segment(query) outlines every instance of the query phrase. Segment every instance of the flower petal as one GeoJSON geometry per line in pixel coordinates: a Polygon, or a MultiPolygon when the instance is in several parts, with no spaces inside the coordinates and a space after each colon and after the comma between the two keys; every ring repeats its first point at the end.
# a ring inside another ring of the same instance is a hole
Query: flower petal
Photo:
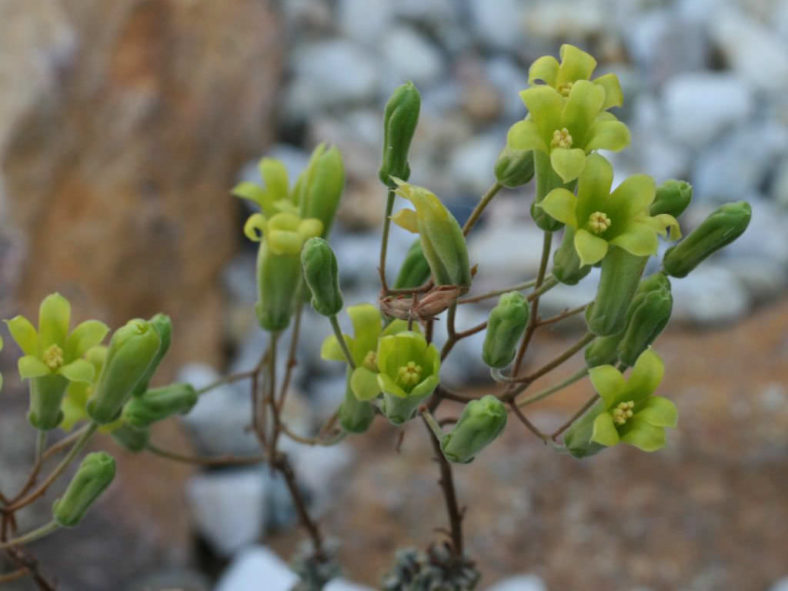
{"type": "Polygon", "coordinates": [[[270,158],[264,158],[259,161],[258,168],[261,176],[265,184],[266,191],[276,200],[288,197],[289,185],[288,174],[287,169],[281,161],[270,158]]]}
{"type": "Polygon", "coordinates": [[[625,179],[611,194],[611,201],[616,208],[621,208],[627,218],[632,218],[638,215],[648,215],[649,208],[655,197],[656,193],[656,186],[654,180],[651,176],[643,174],[636,174],[625,179]]]}
{"type": "Polygon", "coordinates": [[[48,367],[39,358],[32,355],[26,355],[18,359],[18,372],[21,378],[25,379],[30,378],[34,378],[48,375],[51,373],[48,367]]]}
{"type": "Polygon", "coordinates": [[[28,319],[20,315],[5,321],[13,339],[26,355],[33,355],[37,353],[38,349],[38,335],[36,330],[28,319]]]}
{"type": "Polygon", "coordinates": [[[371,304],[361,304],[348,307],[347,311],[352,323],[354,334],[353,342],[351,346],[355,362],[360,365],[368,353],[377,349],[378,341],[382,325],[382,319],[379,311],[377,307],[371,304]]]}
{"type": "MultiPolygon", "coordinates": [[[[562,96],[553,87],[541,85],[532,87],[522,91],[520,95],[529,112],[529,119],[533,121],[539,131],[539,135],[543,138],[550,137],[554,130],[561,128],[561,116],[564,100],[562,96]]],[[[514,144],[510,146],[517,148],[514,144]]]]}
{"type": "Polygon", "coordinates": [[[322,344],[320,354],[322,359],[326,360],[341,361],[347,361],[335,335],[332,334],[325,338],[322,344]]]}
{"type": "Polygon", "coordinates": [[[559,188],[551,190],[539,205],[549,215],[555,219],[574,228],[578,227],[575,213],[576,209],[577,199],[573,193],[563,188],[559,188]]]}
{"type": "Polygon", "coordinates": [[[572,87],[562,113],[562,127],[566,127],[572,136],[574,146],[585,147],[590,137],[590,133],[596,117],[600,112],[605,99],[605,92],[603,88],[585,80],[578,80],[572,87]]]}
{"type": "Polygon", "coordinates": [[[380,372],[377,376],[379,390],[386,394],[400,398],[407,398],[408,394],[391,378],[387,375],[380,372]]]}
{"type": "Polygon", "coordinates": [[[66,360],[81,358],[87,350],[97,345],[102,341],[109,331],[109,327],[105,324],[97,320],[89,320],[79,324],[68,337],[66,343],[65,354],[66,360]]]}
{"type": "Polygon", "coordinates": [[[618,444],[620,440],[619,435],[611,416],[608,412],[603,412],[594,419],[591,441],[610,447],[618,444]]]}
{"type": "Polygon", "coordinates": [[[419,325],[414,325],[411,330],[408,327],[408,322],[404,320],[400,319],[394,319],[385,327],[381,334],[384,336],[393,335],[410,330],[418,332],[420,331],[419,325]]]}
{"type": "Polygon", "coordinates": [[[67,299],[58,293],[53,293],[42,300],[39,311],[39,345],[43,350],[52,344],[57,344],[63,348],[65,344],[70,322],[71,306],[67,299]]]}
{"type": "Polygon", "coordinates": [[[607,408],[611,408],[618,400],[619,395],[626,389],[626,382],[622,374],[616,368],[611,365],[602,365],[589,369],[589,378],[594,388],[603,400],[607,408]]]}
{"type": "Polygon", "coordinates": [[[415,386],[408,395],[409,398],[414,398],[423,399],[433,393],[433,392],[440,382],[440,378],[436,375],[431,375],[415,386]]]}
{"type": "Polygon", "coordinates": [[[581,228],[575,233],[574,244],[577,252],[583,265],[592,265],[603,259],[607,253],[608,249],[608,243],[603,239],[590,233],[586,230],[581,228]]]}
{"type": "Polygon", "coordinates": [[[561,178],[563,182],[567,183],[577,178],[581,173],[584,168],[586,160],[586,153],[581,149],[575,148],[571,149],[561,148],[556,148],[551,151],[550,156],[551,165],[553,169],[561,178]]]}
{"type": "Polygon", "coordinates": [[[350,386],[352,391],[356,398],[361,401],[368,401],[374,399],[379,395],[381,390],[378,383],[377,376],[378,374],[364,367],[358,367],[351,373],[350,386]]]}
{"type": "Polygon", "coordinates": [[[78,382],[91,383],[95,375],[95,367],[85,359],[78,359],[61,367],[58,371],[58,373],[73,382],[78,382]]]}
{"type": "Polygon", "coordinates": [[[602,149],[613,151],[620,151],[629,145],[631,141],[630,132],[628,128],[623,122],[616,120],[606,120],[602,119],[595,122],[590,130],[585,147],[587,151],[602,149]]]}
{"type": "Polygon", "coordinates": [[[263,237],[266,225],[266,219],[261,213],[255,213],[250,216],[244,225],[243,232],[248,239],[255,242],[261,241],[263,237]]]}
{"type": "Polygon", "coordinates": [[[678,413],[676,406],[672,401],[662,396],[650,396],[645,403],[643,408],[637,412],[636,417],[652,425],[659,427],[675,427],[677,423],[678,413]]]}
{"type": "Polygon", "coordinates": [[[418,216],[416,210],[405,208],[400,210],[389,218],[395,224],[408,231],[414,233],[418,233],[418,216]]]}
{"type": "Polygon", "coordinates": [[[633,399],[638,398],[643,398],[654,393],[661,382],[664,374],[664,365],[660,357],[649,347],[637,359],[627,382],[627,390],[629,394],[633,395],[633,399]]]}
{"type": "Polygon", "coordinates": [[[647,218],[649,224],[663,237],[668,236],[669,241],[675,241],[681,238],[681,230],[678,221],[671,214],[658,214],[658,215],[647,218]]]}
{"type": "Polygon", "coordinates": [[[547,145],[540,133],[538,128],[531,118],[518,122],[511,126],[507,135],[507,146],[512,149],[529,151],[530,150],[537,150],[547,152],[547,145]]]}
{"type": "Polygon", "coordinates": [[[529,69],[528,83],[533,85],[536,81],[540,81],[550,86],[555,86],[559,68],[559,64],[555,57],[547,55],[538,58],[534,61],[529,69]]]}
{"type": "Polygon", "coordinates": [[[597,63],[596,59],[591,55],[575,46],[568,44],[564,44],[560,47],[559,54],[561,62],[557,84],[568,82],[575,82],[579,80],[588,80],[596,67],[597,63]]]}
{"type": "Polygon", "coordinates": [[[617,75],[613,73],[609,73],[598,77],[593,80],[593,83],[602,87],[605,91],[605,101],[603,104],[603,109],[608,109],[612,107],[617,107],[623,105],[623,94],[621,88],[619,79],[617,75]]]}
{"type": "Polygon", "coordinates": [[[261,187],[251,182],[244,181],[239,183],[231,190],[231,194],[237,197],[249,200],[261,206],[264,203],[266,195],[266,191],[261,187]]]}
{"type": "Polygon", "coordinates": [[[592,211],[597,210],[593,203],[599,203],[600,207],[609,197],[614,175],[612,166],[605,158],[598,154],[591,154],[586,157],[585,165],[578,181],[578,200],[584,204],[588,203],[592,211]]]}
{"type": "Polygon", "coordinates": [[[634,223],[629,225],[625,231],[609,241],[612,244],[618,246],[623,249],[636,256],[650,256],[656,253],[658,248],[658,241],[654,229],[647,224],[641,223],[634,223]]]}
{"type": "Polygon", "coordinates": [[[621,436],[621,440],[646,452],[651,452],[656,451],[665,446],[666,441],[664,428],[652,425],[636,416],[629,421],[627,431],[621,436]]]}

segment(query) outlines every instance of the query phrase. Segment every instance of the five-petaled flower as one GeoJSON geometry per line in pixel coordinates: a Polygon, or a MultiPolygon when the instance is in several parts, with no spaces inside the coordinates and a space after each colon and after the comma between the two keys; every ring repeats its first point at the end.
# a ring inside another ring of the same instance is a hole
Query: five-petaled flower
{"type": "Polygon", "coordinates": [[[664,236],[670,231],[670,239],[675,240],[680,237],[678,222],[669,214],[650,215],[649,210],[655,196],[655,182],[650,176],[639,174],[627,178],[611,193],[613,170],[608,161],[598,154],[588,156],[585,168],[579,178],[577,196],[563,188],[554,189],[548,194],[540,205],[550,216],[575,230],[574,245],[583,265],[597,264],[606,254],[610,245],[617,246],[637,256],[649,256],[656,253],[658,245],[657,234],[664,236]]]}
{"type": "Polygon", "coordinates": [[[613,446],[622,441],[648,452],[655,451],[665,446],[665,427],[675,427],[677,420],[677,411],[674,403],[665,397],[652,395],[662,380],[664,369],[663,363],[659,356],[649,348],[639,356],[627,381],[615,367],[608,364],[589,369],[589,376],[594,387],[602,399],[603,405],[599,414],[594,419],[591,440],[603,446],[613,446]]]}

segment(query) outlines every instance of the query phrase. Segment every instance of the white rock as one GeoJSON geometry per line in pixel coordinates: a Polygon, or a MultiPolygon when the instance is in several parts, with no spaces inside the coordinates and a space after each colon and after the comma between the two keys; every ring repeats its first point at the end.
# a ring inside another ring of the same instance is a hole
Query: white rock
{"type": "Polygon", "coordinates": [[[382,53],[393,73],[401,83],[409,80],[418,86],[432,85],[439,82],[444,70],[443,60],[439,50],[424,37],[409,27],[398,27],[388,31],[378,41],[382,53]]]}
{"type": "Polygon", "coordinates": [[[294,470],[298,477],[299,484],[307,489],[311,497],[311,509],[318,514],[334,503],[337,491],[343,483],[343,477],[353,462],[354,456],[352,448],[346,442],[331,446],[310,446],[300,445],[294,446],[289,451],[294,470]]]}
{"type": "Polygon", "coordinates": [[[225,557],[254,542],[262,534],[266,517],[265,512],[266,478],[262,469],[253,469],[213,472],[196,475],[189,480],[186,487],[186,495],[190,511],[197,528],[216,551],[225,557]]]}
{"type": "Polygon", "coordinates": [[[751,88],[745,81],[728,74],[706,73],[689,73],[677,76],[668,81],[664,89],[663,101],[667,130],[673,137],[691,147],[700,148],[712,140],[727,128],[751,118],[755,105],[751,88]]]}
{"type": "Polygon", "coordinates": [[[494,48],[516,50],[520,41],[524,36],[524,9],[526,4],[520,0],[477,0],[469,2],[469,7],[471,14],[471,19],[477,36],[486,44],[494,48]]]}
{"type": "Polygon", "coordinates": [[[788,591],[788,576],[782,578],[775,583],[772,587],[770,587],[769,591],[788,591]]]}
{"type": "Polygon", "coordinates": [[[788,213],[783,210],[770,201],[750,195],[741,196],[750,203],[752,210],[752,219],[747,229],[726,252],[730,257],[749,257],[775,261],[788,269],[788,233],[784,230],[788,224],[788,213]]]}
{"type": "Polygon", "coordinates": [[[457,10],[459,7],[459,3],[452,0],[397,0],[397,2],[392,2],[394,11],[398,17],[404,19],[435,26],[439,26],[448,21],[453,21],[457,19],[457,10]]]}
{"type": "Polygon", "coordinates": [[[286,563],[270,550],[262,546],[255,546],[244,550],[235,557],[231,565],[224,573],[216,586],[215,591],[259,591],[263,588],[267,591],[289,591],[298,581],[298,576],[290,569],[286,563]]]}
{"type": "MultiPolygon", "coordinates": [[[[524,12],[527,36],[566,40],[586,37],[604,30],[610,13],[609,3],[599,0],[541,0],[536,3],[532,2],[528,3],[524,12]]],[[[522,35],[519,42],[522,43],[522,35]]]]}
{"type": "Polygon", "coordinates": [[[294,52],[291,62],[294,79],[287,91],[287,114],[291,119],[301,120],[322,109],[340,106],[346,103],[369,101],[376,96],[378,87],[378,65],[367,51],[347,40],[339,39],[315,42],[299,48],[294,52]]]}
{"type": "Polygon", "coordinates": [[[494,133],[478,136],[458,147],[451,156],[450,167],[450,173],[459,188],[474,195],[482,195],[494,181],[494,167],[500,152],[505,144],[504,133],[494,133]]]}
{"type": "MultiPolygon", "coordinates": [[[[525,221],[508,225],[498,224],[487,225],[471,234],[468,242],[471,264],[479,264],[479,270],[475,282],[480,288],[489,289],[518,282],[516,278],[529,278],[535,276],[541,256],[543,233],[532,223],[525,221]]],[[[522,205],[527,208],[527,204],[522,205]]]]}
{"type": "Polygon", "coordinates": [[[788,269],[784,263],[760,257],[744,256],[737,256],[735,244],[731,252],[732,256],[723,259],[719,262],[736,277],[754,301],[759,302],[768,301],[782,294],[788,282],[788,269]]]}
{"type": "Polygon", "coordinates": [[[740,77],[763,90],[775,92],[788,88],[788,42],[766,26],[750,18],[741,11],[735,9],[715,10],[714,18],[709,19],[711,36],[740,77]]]}
{"type": "Polygon", "coordinates": [[[487,591],[547,591],[547,587],[541,578],[536,575],[520,575],[505,579],[488,588],[487,591]]]}
{"type": "Polygon", "coordinates": [[[518,93],[527,87],[528,74],[526,70],[517,65],[514,61],[506,57],[499,57],[492,58],[487,64],[486,69],[487,75],[490,81],[496,88],[502,100],[504,115],[509,123],[523,118],[527,111],[518,93]]]}
{"type": "Polygon", "coordinates": [[[393,4],[387,0],[340,0],[337,11],[340,29],[345,36],[367,44],[376,45],[390,26],[393,18],[393,4]]]}
{"type": "Polygon", "coordinates": [[[672,320],[704,326],[717,326],[733,322],[746,314],[750,307],[750,296],[733,273],[725,268],[711,262],[704,262],[695,269],[686,278],[671,280],[674,302],[672,320]]]}
{"type": "Polygon", "coordinates": [[[772,199],[783,208],[788,208],[788,156],[784,156],[776,167],[776,175],[772,184],[771,195],[772,199]]]}

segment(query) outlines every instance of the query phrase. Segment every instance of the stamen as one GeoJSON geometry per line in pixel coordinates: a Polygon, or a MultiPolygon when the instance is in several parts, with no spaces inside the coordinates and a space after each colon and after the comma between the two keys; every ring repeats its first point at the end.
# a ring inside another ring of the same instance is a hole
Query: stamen
{"type": "Polygon", "coordinates": [[[52,344],[43,354],[43,360],[45,364],[50,370],[54,371],[58,369],[63,365],[64,359],[63,350],[56,344],[52,344]]]}
{"type": "Polygon", "coordinates": [[[588,225],[591,232],[595,234],[600,234],[609,229],[612,223],[609,217],[603,212],[597,211],[592,213],[589,217],[588,225]]]}
{"type": "Polygon", "coordinates": [[[613,421],[618,425],[623,425],[634,415],[634,401],[627,401],[618,404],[616,408],[612,412],[613,421]]]}
{"type": "Polygon", "coordinates": [[[409,361],[405,366],[401,366],[398,370],[398,380],[404,387],[412,387],[416,385],[421,381],[422,367],[418,365],[413,361],[409,361]]]}
{"type": "Polygon", "coordinates": [[[571,148],[573,139],[569,132],[567,128],[562,128],[562,129],[554,131],[551,143],[551,148],[571,148]]]}

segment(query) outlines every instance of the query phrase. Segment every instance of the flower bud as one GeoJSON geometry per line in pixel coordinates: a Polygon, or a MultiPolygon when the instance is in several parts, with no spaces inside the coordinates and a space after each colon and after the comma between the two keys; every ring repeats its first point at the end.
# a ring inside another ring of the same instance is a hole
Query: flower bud
{"type": "Polygon", "coordinates": [[[445,457],[451,462],[462,463],[470,463],[480,451],[498,437],[505,427],[507,420],[507,412],[503,403],[493,395],[486,395],[480,399],[471,401],[465,406],[459,420],[452,430],[441,438],[441,448],[445,457]]]}
{"type": "Polygon", "coordinates": [[[115,460],[108,454],[103,451],[89,454],[85,457],[62,497],[55,501],[53,505],[53,517],[55,522],[62,527],[72,527],[78,524],[92,504],[111,483],[115,475],[115,460]]]}
{"type": "Polygon", "coordinates": [[[572,227],[566,226],[561,244],[554,254],[552,273],[557,280],[566,285],[575,285],[591,271],[591,265],[582,265],[574,243],[575,231],[572,227]]]}
{"type": "Polygon", "coordinates": [[[150,427],[137,427],[124,423],[117,428],[111,431],[111,436],[116,443],[128,451],[134,453],[138,453],[146,449],[150,436],[150,427]]]}
{"type": "Polygon", "coordinates": [[[57,374],[52,374],[33,378],[30,382],[30,395],[28,420],[33,427],[39,430],[46,431],[54,429],[60,425],[64,415],[61,409],[63,398],[69,383],[69,379],[57,374]]]}
{"type": "Polygon", "coordinates": [[[565,433],[563,438],[563,442],[570,454],[576,458],[582,458],[592,456],[604,449],[604,446],[591,440],[595,420],[605,409],[604,401],[600,400],[585,413],[573,423],[565,433]]]}
{"type": "Polygon", "coordinates": [[[111,339],[107,356],[93,393],[87,404],[88,416],[99,425],[109,423],[118,418],[122,409],[158,352],[161,341],[157,332],[150,322],[140,319],[133,319],[116,331],[111,339]]]}
{"type": "Polygon", "coordinates": [[[198,396],[194,388],[188,384],[172,384],[164,387],[147,390],[142,396],[133,398],[123,408],[122,417],[125,422],[135,427],[147,427],[154,423],[165,419],[176,414],[187,414],[197,402],[198,396]]]}
{"type": "Polygon", "coordinates": [[[656,216],[662,214],[668,214],[676,218],[686,209],[692,198],[692,186],[685,181],[675,180],[667,180],[657,188],[655,198],[650,207],[650,216],[656,216]]]}
{"type": "Polygon", "coordinates": [[[341,154],[335,146],[327,150],[324,144],[320,144],[314,150],[306,170],[300,175],[293,190],[293,199],[299,207],[301,219],[317,218],[322,224],[322,237],[327,237],[329,233],[336,213],[345,183],[345,175],[344,166],[341,154]]]}
{"type": "Polygon", "coordinates": [[[665,253],[663,260],[664,269],[669,275],[679,278],[685,277],[690,272],[702,261],[713,253],[736,239],[746,230],[751,218],[751,207],[747,202],[742,201],[723,205],[711,214],[695,229],[680,242],[665,253]]]}
{"type": "Polygon", "coordinates": [[[620,360],[628,366],[632,366],[643,351],[651,345],[667,324],[670,318],[673,303],[670,283],[667,277],[662,273],[657,273],[641,281],[630,305],[627,315],[627,326],[618,345],[618,352],[620,360]]]}
{"type": "Polygon", "coordinates": [[[541,198],[536,199],[532,202],[530,210],[531,215],[538,227],[544,231],[551,232],[559,230],[563,224],[551,216],[541,207],[541,203],[546,195],[554,188],[563,187],[572,190],[577,181],[573,181],[565,185],[561,179],[553,169],[549,159],[549,155],[537,149],[534,153],[534,163],[536,174],[536,195],[541,198]]]}
{"type": "Polygon", "coordinates": [[[348,370],[347,375],[345,396],[338,411],[338,417],[339,423],[343,430],[350,433],[360,434],[366,432],[369,428],[373,421],[375,416],[375,409],[370,402],[359,400],[353,392],[350,383],[351,371],[348,370]]]}
{"type": "Polygon", "coordinates": [[[606,336],[619,334],[625,329],[626,325],[628,307],[633,297],[646,264],[648,257],[640,257],[633,255],[621,248],[611,245],[608,252],[601,264],[601,276],[595,300],[586,311],[586,319],[589,329],[598,336],[606,336]]]}
{"type": "Polygon", "coordinates": [[[527,326],[530,312],[527,300],[520,292],[514,291],[501,295],[497,304],[490,313],[482,352],[483,361],[490,367],[500,369],[509,365],[515,356],[518,343],[527,326]]]}
{"type": "Polygon", "coordinates": [[[505,147],[499,155],[495,165],[494,170],[497,182],[506,187],[511,188],[515,188],[526,184],[531,180],[534,175],[534,158],[532,150],[521,150],[505,147]]]}
{"type": "Polygon", "coordinates": [[[400,269],[394,284],[394,289],[405,289],[418,287],[424,284],[430,277],[430,267],[423,253],[420,240],[416,239],[412,244],[408,251],[400,269]]]}
{"type": "Polygon", "coordinates": [[[419,116],[421,98],[419,92],[410,81],[396,88],[386,105],[384,115],[384,135],[382,163],[379,172],[379,178],[385,185],[394,189],[396,185],[392,177],[407,181],[410,175],[410,168],[408,162],[408,154],[419,116]]]}
{"type": "Polygon", "coordinates": [[[159,313],[150,319],[151,324],[159,336],[160,340],[160,346],[152,362],[135,388],[133,394],[135,396],[141,396],[148,388],[149,383],[169,349],[171,343],[172,323],[169,316],[159,313]]]}
{"type": "Polygon", "coordinates": [[[614,365],[618,360],[618,346],[623,334],[616,335],[597,337],[587,346],[584,352],[586,363],[589,368],[596,367],[602,365],[614,365]]]}
{"type": "Polygon", "coordinates": [[[343,308],[343,300],[339,285],[337,261],[335,255],[327,241],[318,237],[313,237],[306,242],[301,253],[301,257],[304,279],[312,294],[312,306],[319,314],[330,317],[335,315],[343,308]]]}

